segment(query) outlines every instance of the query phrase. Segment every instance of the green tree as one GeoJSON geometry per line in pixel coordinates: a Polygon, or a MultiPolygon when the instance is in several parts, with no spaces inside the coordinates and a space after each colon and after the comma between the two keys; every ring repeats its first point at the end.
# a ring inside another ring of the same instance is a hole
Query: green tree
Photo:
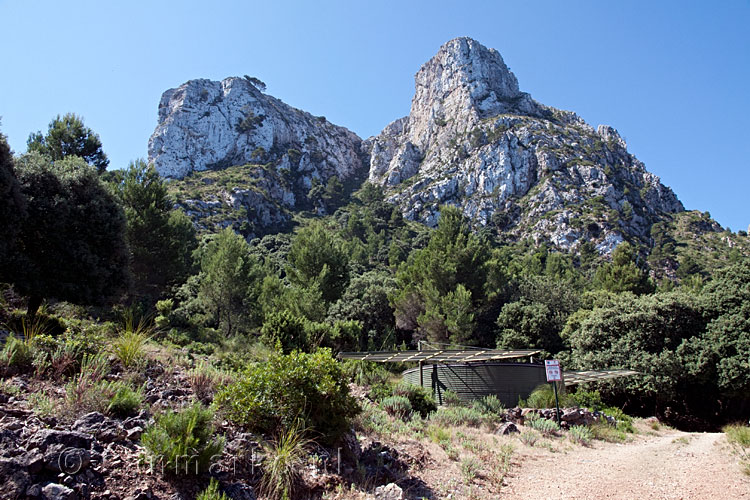
{"type": "Polygon", "coordinates": [[[649,278],[647,271],[636,264],[636,252],[634,247],[626,242],[622,242],[614,251],[612,255],[612,261],[601,265],[596,271],[593,282],[596,287],[617,293],[628,291],[638,294],[651,293],[654,288],[649,278]]]}
{"type": "Polygon", "coordinates": [[[255,256],[250,253],[249,247],[243,238],[229,227],[205,241],[207,242],[195,252],[201,268],[201,280],[199,292],[199,298],[205,302],[213,313],[220,326],[230,335],[247,322],[257,322],[258,309],[255,304],[263,274],[261,267],[255,256]]]}
{"type": "Polygon", "coordinates": [[[305,287],[315,284],[319,286],[323,299],[329,303],[338,299],[348,283],[349,278],[348,259],[340,241],[320,223],[316,222],[301,230],[294,238],[289,251],[287,272],[290,280],[293,284],[305,287]]]}
{"type": "Polygon", "coordinates": [[[397,326],[404,329],[419,329],[419,335],[441,342],[446,336],[467,339],[467,332],[448,334],[447,297],[460,298],[462,304],[453,310],[454,317],[468,319],[470,312],[462,310],[466,297],[470,297],[472,309],[477,307],[485,298],[484,288],[487,277],[487,264],[489,257],[488,245],[474,234],[458,208],[448,206],[442,207],[437,229],[433,231],[426,248],[413,252],[406,263],[401,265],[396,276],[398,291],[393,298],[397,326]]]}
{"type": "Polygon", "coordinates": [[[717,272],[713,280],[704,288],[703,293],[710,321],[708,325],[702,352],[702,359],[709,360],[715,367],[714,371],[719,390],[732,402],[738,416],[742,415],[741,409],[745,408],[745,415],[750,406],[750,336],[750,259],[746,259],[717,272]]]}
{"type": "Polygon", "coordinates": [[[562,344],[558,327],[554,321],[554,317],[548,306],[542,303],[532,303],[523,299],[516,302],[505,304],[497,320],[497,325],[500,329],[497,344],[498,348],[513,349],[524,349],[535,348],[542,349],[547,354],[554,354],[561,350],[562,344]]]}
{"type": "Polygon", "coordinates": [[[49,156],[54,162],[70,156],[78,156],[97,169],[100,174],[105,171],[109,163],[106,155],[102,149],[102,144],[98,135],[89,128],[84,125],[82,118],[72,113],[68,113],[63,116],[59,115],[50,122],[46,136],[42,135],[41,131],[30,134],[27,143],[28,151],[40,153],[49,156]]]}
{"type": "Polygon", "coordinates": [[[355,320],[361,322],[363,336],[359,340],[359,350],[377,350],[396,345],[394,312],[387,297],[395,291],[396,282],[389,272],[375,270],[354,277],[340,299],[332,305],[328,313],[328,321],[343,320],[355,320]]]}
{"type": "Polygon", "coordinates": [[[614,298],[598,297],[603,305],[592,310],[586,315],[577,317],[578,326],[569,336],[573,368],[592,369],[625,368],[640,371],[641,375],[616,380],[602,387],[603,395],[616,399],[619,404],[627,403],[632,408],[647,413],[664,415],[668,407],[674,412],[703,412],[715,407],[715,401],[707,399],[717,394],[710,370],[695,368],[701,364],[699,353],[706,324],[702,302],[696,295],[679,292],[668,292],[652,295],[636,296],[628,293],[614,298]]]}
{"type": "Polygon", "coordinates": [[[131,266],[133,278],[133,291],[136,296],[149,298],[152,302],[159,298],[168,287],[184,281],[190,273],[192,266],[192,253],[197,245],[194,228],[189,218],[181,210],[172,210],[173,202],[168,196],[165,184],[154,168],[142,160],[137,160],[125,171],[117,188],[122,201],[127,222],[127,236],[131,253],[131,266]]]}
{"type": "Polygon", "coordinates": [[[128,279],[128,251],[125,237],[126,225],[124,214],[116,199],[100,180],[96,172],[81,159],[74,157],[55,162],[37,153],[29,153],[17,159],[16,166],[22,193],[28,201],[28,216],[21,232],[20,264],[15,282],[17,289],[29,297],[29,313],[34,314],[44,297],[52,297],[79,304],[100,304],[114,297],[126,286],[128,279]]]}
{"type": "Polygon", "coordinates": [[[0,281],[11,281],[15,267],[19,245],[18,239],[26,214],[26,203],[21,191],[20,185],[16,176],[11,151],[4,135],[0,134],[0,233],[3,237],[0,237],[0,281]]]}

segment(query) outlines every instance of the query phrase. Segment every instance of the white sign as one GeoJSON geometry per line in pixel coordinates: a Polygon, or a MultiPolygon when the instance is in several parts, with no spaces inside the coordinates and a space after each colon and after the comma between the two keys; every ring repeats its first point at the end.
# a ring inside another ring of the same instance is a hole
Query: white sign
{"type": "Polygon", "coordinates": [[[558,381],[562,380],[559,360],[545,360],[545,364],[546,376],[548,382],[558,381]]]}

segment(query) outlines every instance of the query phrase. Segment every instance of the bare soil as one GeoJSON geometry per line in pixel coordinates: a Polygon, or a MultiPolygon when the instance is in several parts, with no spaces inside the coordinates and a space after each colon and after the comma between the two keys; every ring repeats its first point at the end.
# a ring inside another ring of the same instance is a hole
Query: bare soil
{"type": "Polygon", "coordinates": [[[741,472],[737,457],[732,454],[723,433],[689,433],[668,429],[655,432],[647,428],[624,444],[594,442],[591,447],[569,447],[559,450],[518,447],[518,465],[507,479],[501,498],[546,500],[599,499],[661,499],[665,500],[750,499],[750,478],[741,472]]]}

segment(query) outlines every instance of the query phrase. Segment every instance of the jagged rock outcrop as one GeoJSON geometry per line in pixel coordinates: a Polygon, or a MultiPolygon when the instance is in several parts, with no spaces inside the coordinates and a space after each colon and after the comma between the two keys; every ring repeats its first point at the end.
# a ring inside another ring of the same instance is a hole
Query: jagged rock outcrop
{"type": "Polygon", "coordinates": [[[596,131],[575,114],[542,105],[520,90],[516,79],[498,52],[468,38],[458,38],[448,42],[420,69],[415,78],[416,89],[409,115],[390,124],[377,136],[364,142],[364,148],[370,155],[369,180],[385,187],[389,200],[401,204],[405,217],[435,225],[441,204],[457,205],[478,225],[490,225],[517,237],[531,237],[538,241],[548,241],[561,248],[571,249],[588,240],[594,242],[601,253],[608,253],[626,237],[648,242],[650,225],[664,214],[685,210],[676,196],[627,151],[625,142],[613,128],[600,125],[596,131]]]}
{"type": "Polygon", "coordinates": [[[251,170],[249,176],[224,193],[217,193],[209,199],[191,200],[183,204],[186,209],[198,213],[193,205],[217,201],[223,204],[244,206],[249,214],[249,222],[259,230],[272,224],[276,225],[288,219],[290,210],[311,208],[314,203],[307,195],[316,182],[324,186],[334,176],[343,183],[365,177],[367,168],[361,153],[361,139],[353,132],[290,106],[262,92],[263,84],[256,79],[231,77],[220,82],[203,79],[191,80],[177,88],[165,91],[159,105],[159,122],[148,143],[148,156],[161,176],[180,180],[192,173],[250,164],[262,166],[251,170]],[[262,214],[254,218],[253,213],[262,214]]]}

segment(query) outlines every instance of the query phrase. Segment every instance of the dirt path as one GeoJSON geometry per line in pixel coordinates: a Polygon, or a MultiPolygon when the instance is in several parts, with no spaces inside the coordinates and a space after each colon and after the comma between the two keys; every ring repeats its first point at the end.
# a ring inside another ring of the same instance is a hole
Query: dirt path
{"type": "Polygon", "coordinates": [[[655,436],[640,435],[632,442],[624,444],[609,444],[598,442],[591,448],[575,448],[566,452],[531,455],[522,458],[522,465],[512,474],[504,491],[504,498],[545,500],[600,499],[726,500],[733,499],[750,499],[750,479],[741,473],[736,457],[731,455],[722,434],[708,433],[686,433],[678,431],[669,431],[655,436]]]}

